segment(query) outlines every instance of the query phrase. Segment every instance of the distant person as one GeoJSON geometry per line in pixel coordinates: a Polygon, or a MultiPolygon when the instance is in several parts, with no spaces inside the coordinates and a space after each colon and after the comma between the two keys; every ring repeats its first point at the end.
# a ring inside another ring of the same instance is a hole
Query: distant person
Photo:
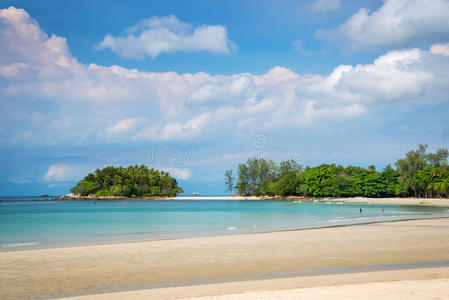
{"type": "Polygon", "coordinates": [[[384,212],[384,208],[382,208],[382,212],[384,212]]]}
{"type": "Polygon", "coordinates": [[[362,214],[362,208],[360,208],[360,214],[362,214]]]}

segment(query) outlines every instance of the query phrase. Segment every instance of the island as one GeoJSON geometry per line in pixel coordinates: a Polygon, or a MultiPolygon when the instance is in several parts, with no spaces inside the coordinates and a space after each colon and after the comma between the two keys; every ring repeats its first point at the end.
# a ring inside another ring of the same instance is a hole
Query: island
{"type": "Polygon", "coordinates": [[[81,180],[70,190],[73,194],[61,197],[64,199],[117,199],[140,198],[148,199],[149,198],[172,197],[183,192],[176,179],[170,176],[168,172],[158,170],[142,165],[133,165],[135,166],[121,167],[108,166],[102,169],[97,169],[92,173],[90,173],[81,180]]]}

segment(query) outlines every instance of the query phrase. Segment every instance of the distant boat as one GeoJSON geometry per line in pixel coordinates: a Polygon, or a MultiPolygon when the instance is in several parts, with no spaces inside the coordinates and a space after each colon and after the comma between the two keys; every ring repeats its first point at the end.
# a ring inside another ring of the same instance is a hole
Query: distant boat
{"type": "Polygon", "coordinates": [[[48,197],[50,195],[47,194],[43,194],[39,197],[48,197]]]}
{"type": "Polygon", "coordinates": [[[200,193],[198,192],[193,192],[192,195],[200,195],[200,193]]]}

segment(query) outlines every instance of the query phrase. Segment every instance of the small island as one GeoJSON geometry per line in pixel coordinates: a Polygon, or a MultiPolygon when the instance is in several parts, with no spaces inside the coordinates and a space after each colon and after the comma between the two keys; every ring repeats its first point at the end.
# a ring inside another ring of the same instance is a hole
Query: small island
{"type": "Polygon", "coordinates": [[[77,199],[90,199],[94,198],[103,199],[147,198],[168,197],[173,197],[183,192],[183,188],[179,187],[176,179],[170,176],[168,172],[158,170],[141,165],[139,165],[125,167],[117,167],[109,166],[102,169],[98,169],[88,175],[81,180],[70,191],[74,194],[65,197],[77,199]]]}

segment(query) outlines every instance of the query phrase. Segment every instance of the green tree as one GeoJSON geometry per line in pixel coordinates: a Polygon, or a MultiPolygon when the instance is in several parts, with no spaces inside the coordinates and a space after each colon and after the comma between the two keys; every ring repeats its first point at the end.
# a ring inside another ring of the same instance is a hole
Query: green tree
{"type": "Polygon", "coordinates": [[[301,172],[303,171],[303,167],[294,160],[286,160],[288,161],[284,161],[280,162],[279,171],[279,176],[281,177],[289,173],[296,173],[301,172]]]}
{"type": "Polygon", "coordinates": [[[235,179],[233,175],[232,176],[233,170],[231,169],[225,171],[225,179],[226,191],[231,193],[230,194],[234,193],[233,192],[234,184],[234,179],[235,179]]]}
{"type": "Polygon", "coordinates": [[[132,197],[158,195],[165,196],[174,196],[178,193],[182,192],[182,188],[178,186],[177,181],[166,172],[162,172],[143,166],[134,165],[136,166],[128,166],[127,168],[110,166],[102,169],[98,169],[93,173],[88,174],[85,178],[79,181],[76,186],[71,189],[72,193],[78,194],[84,196],[90,195],[103,196],[121,196],[132,197]]]}
{"type": "Polygon", "coordinates": [[[394,170],[389,163],[383,170],[381,174],[382,181],[384,185],[384,191],[381,196],[384,197],[391,197],[396,195],[397,186],[399,185],[398,179],[399,175],[398,171],[394,170]]]}
{"type": "Polygon", "coordinates": [[[249,179],[248,168],[246,164],[239,164],[238,169],[238,180],[236,186],[237,192],[238,190],[239,195],[243,195],[245,196],[250,195],[249,186],[249,179]]]}
{"type": "Polygon", "coordinates": [[[443,148],[439,148],[435,153],[430,153],[426,156],[428,163],[429,166],[435,166],[437,167],[441,165],[447,165],[447,161],[448,159],[449,153],[448,149],[443,148]]]}
{"type": "Polygon", "coordinates": [[[294,172],[289,172],[291,173],[287,173],[279,179],[279,180],[272,184],[272,192],[276,195],[287,196],[291,195],[295,195],[301,184],[299,180],[299,179],[294,172]]]}
{"type": "Polygon", "coordinates": [[[406,153],[406,157],[402,159],[398,159],[395,164],[399,173],[399,177],[398,180],[399,182],[407,192],[412,192],[416,198],[418,195],[418,185],[414,178],[415,174],[426,167],[427,165],[426,150],[428,146],[426,145],[420,144],[417,150],[413,150],[406,153]]]}

